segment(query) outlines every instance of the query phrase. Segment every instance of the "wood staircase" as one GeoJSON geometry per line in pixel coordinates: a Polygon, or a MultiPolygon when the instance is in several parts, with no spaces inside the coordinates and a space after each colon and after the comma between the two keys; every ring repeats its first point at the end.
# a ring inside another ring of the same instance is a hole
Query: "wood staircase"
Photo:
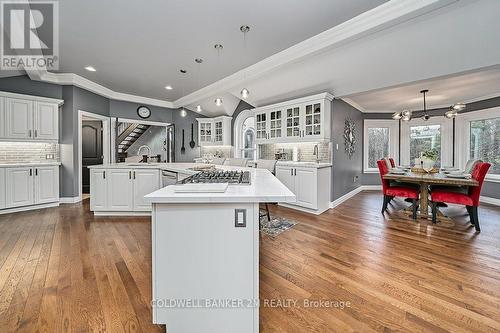
{"type": "Polygon", "coordinates": [[[139,124],[133,123],[131,124],[121,123],[118,124],[119,134],[117,139],[118,145],[118,162],[125,162],[127,155],[127,151],[133,143],[145,133],[149,129],[150,125],[139,124]]]}

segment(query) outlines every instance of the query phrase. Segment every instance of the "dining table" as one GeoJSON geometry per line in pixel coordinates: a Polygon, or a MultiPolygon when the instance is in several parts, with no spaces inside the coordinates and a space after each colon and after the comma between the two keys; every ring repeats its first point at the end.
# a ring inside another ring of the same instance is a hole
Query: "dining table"
{"type": "Polygon", "coordinates": [[[419,211],[419,216],[428,218],[430,217],[429,210],[429,186],[432,185],[455,186],[479,186],[479,182],[472,178],[455,178],[449,177],[446,173],[442,172],[431,173],[423,172],[406,171],[404,174],[388,173],[383,176],[384,179],[407,183],[413,183],[418,184],[420,188],[419,211]]]}

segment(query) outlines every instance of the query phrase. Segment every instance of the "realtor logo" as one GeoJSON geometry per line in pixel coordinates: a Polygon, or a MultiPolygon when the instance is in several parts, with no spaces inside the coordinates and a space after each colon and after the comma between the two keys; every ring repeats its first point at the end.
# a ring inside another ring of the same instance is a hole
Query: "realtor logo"
{"type": "Polygon", "coordinates": [[[42,1],[38,2],[16,1],[1,1],[1,24],[3,28],[1,46],[1,64],[0,68],[3,70],[30,70],[42,68],[51,69],[58,69],[59,49],[58,22],[58,5],[57,1],[42,1]]]}

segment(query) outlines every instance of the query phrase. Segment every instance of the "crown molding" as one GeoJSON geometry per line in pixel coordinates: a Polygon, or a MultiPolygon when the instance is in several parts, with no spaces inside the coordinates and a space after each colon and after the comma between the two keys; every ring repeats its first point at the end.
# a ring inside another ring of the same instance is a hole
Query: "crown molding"
{"type": "Polygon", "coordinates": [[[460,0],[392,0],[323,32],[303,41],[224,78],[172,102],[117,92],[97,83],[72,73],[50,73],[44,67],[36,70],[25,70],[32,80],[42,81],[62,85],[73,85],[114,100],[119,100],[170,108],[175,108],[193,104],[224,92],[229,92],[239,86],[245,77],[245,81],[251,81],[282,67],[289,64],[328,50],[348,42],[371,34],[456,2],[460,0]],[[246,72],[246,78],[242,73],[246,72]]]}

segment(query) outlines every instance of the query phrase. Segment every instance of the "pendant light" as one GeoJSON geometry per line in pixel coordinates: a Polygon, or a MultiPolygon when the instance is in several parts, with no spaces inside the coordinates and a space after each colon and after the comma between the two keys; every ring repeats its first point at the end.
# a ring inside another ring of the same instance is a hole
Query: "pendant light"
{"type": "Polygon", "coordinates": [[[423,106],[424,116],[423,114],[422,118],[424,121],[428,121],[430,118],[430,116],[427,111],[426,106],[426,93],[430,92],[429,91],[428,89],[424,89],[419,92],[423,94],[423,106]]]}
{"type": "MultiPolygon", "coordinates": [[[[201,58],[197,58],[194,60],[196,64],[197,62],[197,83],[199,89],[200,87],[200,67],[203,62],[203,59],[201,58]]],[[[197,105],[196,107],[196,111],[199,113],[202,112],[202,108],[201,105],[197,105]]]]}
{"type": "MultiPolygon", "coordinates": [[[[242,25],[240,28],[240,30],[243,34],[243,41],[245,56],[246,54],[246,34],[250,31],[250,27],[247,25],[242,25]]],[[[248,98],[250,94],[249,90],[248,89],[244,87],[240,92],[241,96],[244,100],[248,98]]],[[[247,81],[246,80],[246,69],[243,69],[243,82],[247,81]]]]}
{"type": "MultiPolygon", "coordinates": [[[[223,45],[221,44],[215,44],[214,47],[217,51],[217,67],[220,67],[220,52],[222,51],[223,47],[223,45]]],[[[222,98],[218,97],[214,100],[216,106],[221,106],[223,103],[222,98]]]]}
{"type": "MultiPolygon", "coordinates": [[[[188,72],[184,69],[180,69],[180,72],[182,76],[182,96],[184,96],[184,92],[185,78],[185,74],[188,72]]],[[[182,106],[180,112],[181,117],[186,117],[187,113],[187,112],[184,107],[185,106],[182,106]]]]}

